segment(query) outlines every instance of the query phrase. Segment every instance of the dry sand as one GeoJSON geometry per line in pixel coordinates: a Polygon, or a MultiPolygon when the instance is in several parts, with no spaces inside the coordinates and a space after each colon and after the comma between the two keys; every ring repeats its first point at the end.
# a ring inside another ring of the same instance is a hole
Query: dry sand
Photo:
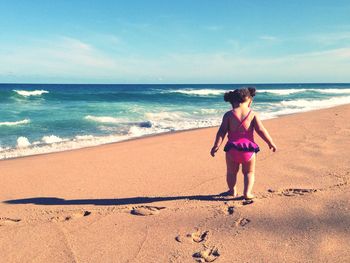
{"type": "MultiPolygon", "coordinates": [[[[217,128],[202,129],[65,152],[0,161],[0,262],[193,262],[197,261],[234,262],[350,262],[350,194],[348,182],[350,175],[350,121],[350,105],[286,116],[264,122],[279,148],[274,154],[258,139],[262,150],[258,155],[255,190],[258,198],[251,204],[216,195],[226,190],[224,153],[221,148],[214,159],[209,154],[217,128]]],[[[239,189],[242,194],[242,176],[239,176],[239,189]]]]}

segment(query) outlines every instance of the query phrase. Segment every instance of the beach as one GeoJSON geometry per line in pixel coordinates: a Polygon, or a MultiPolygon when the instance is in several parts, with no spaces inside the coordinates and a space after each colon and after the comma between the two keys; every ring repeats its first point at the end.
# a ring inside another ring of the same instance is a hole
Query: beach
{"type": "MultiPolygon", "coordinates": [[[[214,159],[209,153],[218,127],[198,129],[165,134],[82,149],[4,160],[0,161],[0,180],[2,187],[0,193],[0,262],[221,262],[350,262],[350,194],[348,182],[350,175],[350,121],[350,104],[341,106],[288,115],[263,121],[279,149],[273,154],[256,134],[256,140],[261,149],[257,156],[256,179],[254,190],[257,198],[251,203],[217,195],[227,190],[225,175],[225,157],[222,145],[214,159]]],[[[238,177],[238,192],[242,195],[243,175],[238,177]]]]}

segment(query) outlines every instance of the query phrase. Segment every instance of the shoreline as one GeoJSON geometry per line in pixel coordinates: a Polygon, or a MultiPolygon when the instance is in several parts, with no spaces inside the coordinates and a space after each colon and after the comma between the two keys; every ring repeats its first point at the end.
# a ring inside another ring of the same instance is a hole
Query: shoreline
{"type": "MultiPolygon", "coordinates": [[[[21,156],[12,157],[0,159],[0,163],[7,160],[14,160],[24,158],[34,157],[44,155],[48,155],[67,152],[80,150],[92,148],[99,147],[116,144],[125,143],[132,141],[146,139],[155,137],[160,136],[165,136],[179,133],[197,131],[195,130],[211,129],[219,127],[219,125],[214,126],[204,127],[192,128],[183,130],[179,130],[163,132],[159,133],[142,135],[143,136],[136,137],[114,142],[110,142],[99,144],[88,146],[84,146],[70,149],[53,151],[51,152],[45,152],[36,154],[32,154],[21,156]]],[[[306,113],[310,112],[326,110],[332,108],[342,107],[343,106],[350,105],[349,103],[318,109],[313,109],[311,110],[292,113],[282,114],[272,118],[262,120],[264,122],[289,116],[297,115],[306,113]]],[[[44,148],[52,144],[43,145],[44,148]]],[[[15,149],[17,148],[12,148],[15,149]]]]}
{"type": "Polygon", "coordinates": [[[83,149],[13,159],[0,162],[0,181],[4,187],[0,192],[0,254],[5,262],[104,262],[195,262],[193,255],[206,248],[218,249],[218,262],[272,262],[342,262],[350,260],[350,219],[348,213],[350,206],[350,149],[338,145],[347,145],[350,139],[350,123],[345,121],[350,113],[350,104],[336,107],[286,116],[263,122],[279,148],[273,154],[257,135],[256,141],[261,149],[257,156],[256,179],[253,192],[256,196],[252,203],[247,203],[240,197],[243,192],[243,176],[240,171],[236,179],[239,198],[218,195],[227,190],[225,156],[222,144],[214,159],[209,152],[215,136],[217,127],[199,129],[155,136],[83,149]],[[237,244],[242,244],[238,251],[237,244]]]}

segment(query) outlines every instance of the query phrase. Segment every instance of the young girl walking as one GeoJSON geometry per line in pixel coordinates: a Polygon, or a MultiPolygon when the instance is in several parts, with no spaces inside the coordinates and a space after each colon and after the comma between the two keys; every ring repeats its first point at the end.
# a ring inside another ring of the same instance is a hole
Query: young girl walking
{"type": "Polygon", "coordinates": [[[232,110],[225,113],[215,139],[214,145],[211,150],[211,155],[214,157],[227,133],[228,133],[228,140],[224,148],[226,154],[227,176],[227,184],[229,189],[227,194],[237,197],[237,191],[236,184],[237,174],[241,163],[242,166],[242,171],[244,175],[244,186],[243,197],[247,200],[253,199],[255,197],[252,193],[252,189],[255,181],[255,168],[256,154],[259,150],[258,146],[254,141],[254,131],[268,144],[269,148],[275,152],[277,148],[268,132],[263,125],[258,115],[250,109],[250,107],[256,92],[255,88],[250,87],[248,88],[243,88],[232,91],[226,92],[224,96],[224,100],[232,105],[232,110]]]}

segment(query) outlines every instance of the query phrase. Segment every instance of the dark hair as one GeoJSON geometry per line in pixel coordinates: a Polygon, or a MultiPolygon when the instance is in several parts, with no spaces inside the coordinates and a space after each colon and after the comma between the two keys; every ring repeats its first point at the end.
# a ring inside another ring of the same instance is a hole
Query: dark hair
{"type": "Polygon", "coordinates": [[[224,95],[224,101],[229,102],[233,105],[238,103],[242,103],[246,101],[247,97],[249,97],[251,98],[255,96],[256,92],[256,88],[252,87],[246,87],[244,88],[236,89],[233,91],[226,92],[224,95]]]}

